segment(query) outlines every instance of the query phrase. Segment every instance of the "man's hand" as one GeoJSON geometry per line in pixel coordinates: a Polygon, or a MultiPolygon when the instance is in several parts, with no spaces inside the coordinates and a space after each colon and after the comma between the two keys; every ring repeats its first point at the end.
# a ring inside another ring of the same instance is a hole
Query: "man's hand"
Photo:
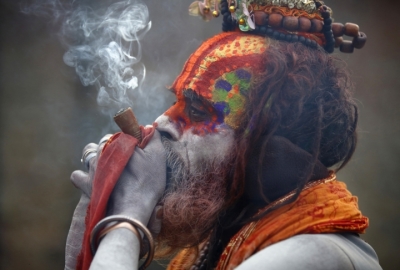
{"type": "Polygon", "coordinates": [[[75,187],[76,187],[82,191],[80,200],[74,212],[70,228],[67,239],[65,261],[65,270],[76,270],[77,257],[81,251],[84,232],[85,232],[85,220],[87,208],[89,204],[92,190],[92,184],[97,164],[97,159],[103,147],[104,143],[111,135],[106,135],[100,140],[100,144],[91,143],[85,146],[83,153],[87,151],[92,151],[97,154],[90,159],[88,163],[89,165],[89,173],[80,170],[74,171],[71,176],[71,180],[75,187]]]}
{"type": "Polygon", "coordinates": [[[161,142],[161,137],[159,132],[155,131],[154,135],[144,149],[137,147],[134,152],[118,181],[112,193],[109,201],[107,215],[125,215],[134,218],[147,225],[154,208],[162,196],[166,186],[166,154],[163,146],[161,142]]]}

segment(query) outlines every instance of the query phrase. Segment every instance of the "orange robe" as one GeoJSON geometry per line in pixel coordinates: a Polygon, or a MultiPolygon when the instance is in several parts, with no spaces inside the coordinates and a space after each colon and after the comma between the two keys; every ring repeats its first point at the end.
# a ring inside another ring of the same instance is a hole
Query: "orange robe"
{"type": "MultiPolygon", "coordinates": [[[[368,225],[368,218],[362,215],[358,207],[358,199],[347,190],[346,185],[342,182],[335,180],[335,176],[332,174],[330,179],[325,179],[310,183],[301,193],[296,201],[292,203],[279,208],[258,221],[252,222],[244,226],[230,241],[223,252],[216,268],[218,270],[229,270],[233,269],[254,254],[268,246],[296,235],[301,234],[338,233],[364,233],[368,225]]],[[[185,249],[176,256],[169,265],[168,270],[184,270],[189,269],[193,263],[193,251],[190,249],[185,249]]],[[[275,204],[287,199],[293,194],[288,195],[276,201],[275,204]]],[[[267,206],[271,207],[274,203],[267,206]]]]}

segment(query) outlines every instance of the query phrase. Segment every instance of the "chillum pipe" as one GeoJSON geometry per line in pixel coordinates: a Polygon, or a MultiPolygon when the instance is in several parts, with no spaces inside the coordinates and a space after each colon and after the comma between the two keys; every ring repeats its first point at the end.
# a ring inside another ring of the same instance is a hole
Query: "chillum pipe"
{"type": "Polygon", "coordinates": [[[121,130],[123,132],[134,137],[139,140],[140,143],[142,139],[140,127],[134,114],[131,108],[129,106],[128,108],[119,110],[115,116],[114,115],[114,120],[121,130]]]}

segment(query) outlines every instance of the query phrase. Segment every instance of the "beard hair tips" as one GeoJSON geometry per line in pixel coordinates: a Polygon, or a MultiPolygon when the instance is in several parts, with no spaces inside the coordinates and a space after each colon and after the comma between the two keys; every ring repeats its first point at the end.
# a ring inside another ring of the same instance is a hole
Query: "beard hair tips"
{"type": "Polygon", "coordinates": [[[197,246],[208,237],[217,220],[218,214],[224,207],[226,199],[226,182],[227,174],[232,155],[232,153],[227,153],[224,159],[220,160],[210,159],[203,159],[190,169],[188,167],[181,156],[174,151],[171,141],[163,136],[162,141],[167,153],[167,165],[170,171],[168,188],[162,200],[163,208],[163,218],[161,231],[158,237],[158,246],[161,256],[174,254],[178,249],[197,246]]]}

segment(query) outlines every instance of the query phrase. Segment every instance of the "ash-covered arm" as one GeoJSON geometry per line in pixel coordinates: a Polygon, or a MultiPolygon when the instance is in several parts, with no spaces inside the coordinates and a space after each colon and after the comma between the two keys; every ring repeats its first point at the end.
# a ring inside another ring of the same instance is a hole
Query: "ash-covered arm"
{"type": "Polygon", "coordinates": [[[140,244],[139,240],[136,235],[127,229],[119,228],[107,234],[102,240],[96,253],[93,261],[90,267],[90,270],[107,270],[111,269],[116,270],[127,270],[138,269],[139,258],[140,248],[140,244]]]}
{"type": "Polygon", "coordinates": [[[238,270],[245,270],[264,269],[267,265],[269,270],[294,269],[325,270],[381,270],[377,256],[374,250],[358,236],[349,233],[347,234],[305,234],[292,237],[272,245],[261,250],[246,260],[235,269],[238,270]]]}

